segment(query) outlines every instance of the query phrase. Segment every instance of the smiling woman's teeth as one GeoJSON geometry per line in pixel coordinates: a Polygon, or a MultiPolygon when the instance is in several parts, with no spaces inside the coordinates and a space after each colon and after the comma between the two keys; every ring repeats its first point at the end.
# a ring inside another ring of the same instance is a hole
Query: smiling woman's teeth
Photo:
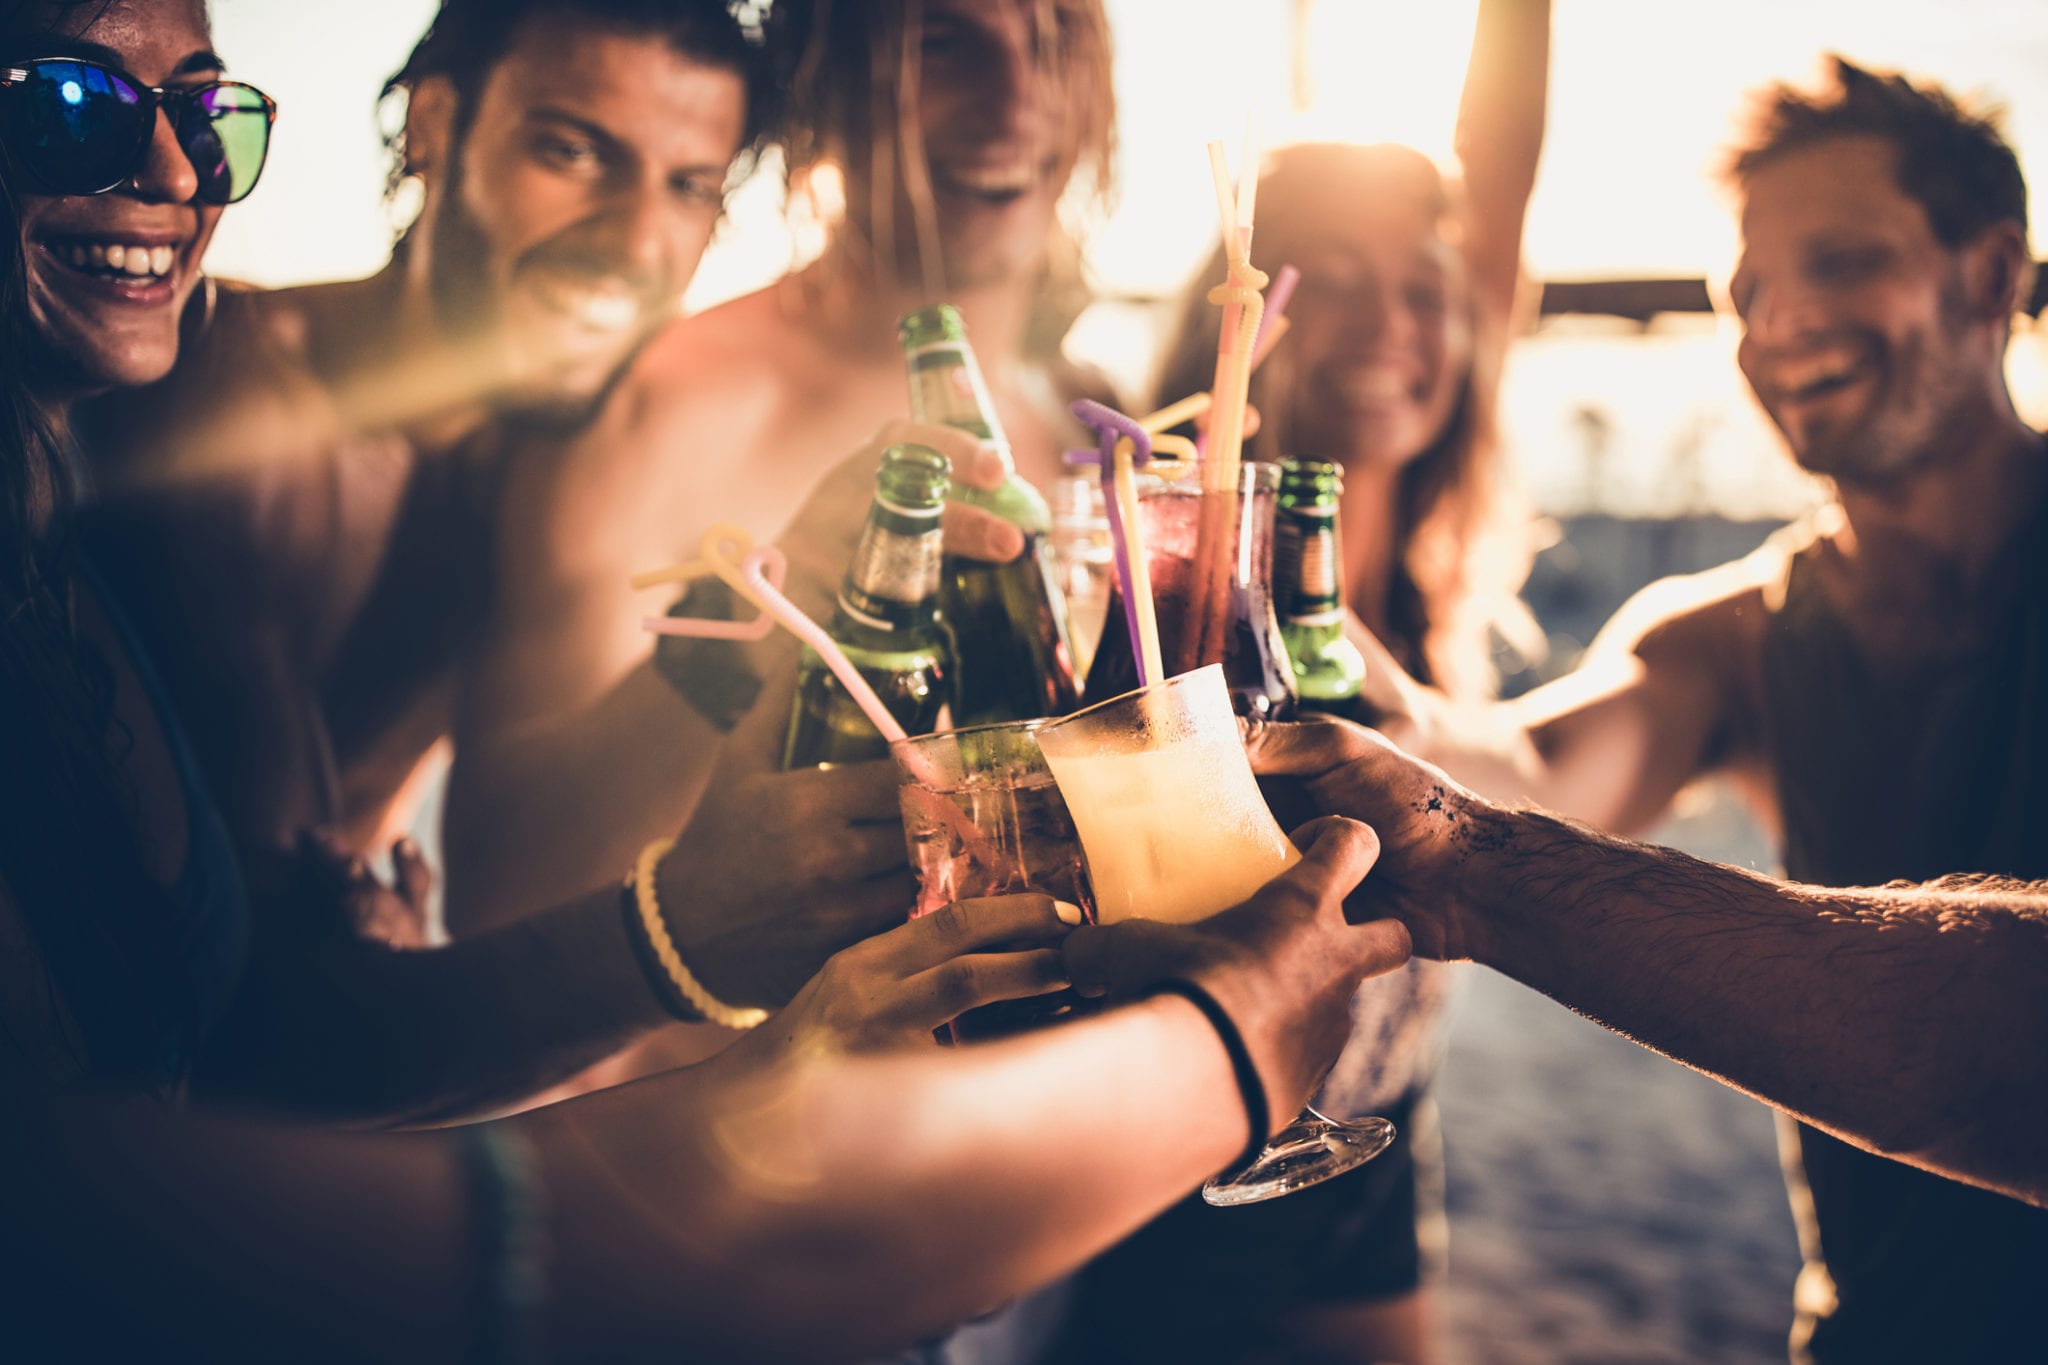
{"type": "Polygon", "coordinates": [[[175,248],[168,246],[129,245],[98,243],[74,243],[68,248],[67,257],[71,265],[82,270],[92,270],[138,278],[162,277],[170,273],[176,257],[175,248]]]}

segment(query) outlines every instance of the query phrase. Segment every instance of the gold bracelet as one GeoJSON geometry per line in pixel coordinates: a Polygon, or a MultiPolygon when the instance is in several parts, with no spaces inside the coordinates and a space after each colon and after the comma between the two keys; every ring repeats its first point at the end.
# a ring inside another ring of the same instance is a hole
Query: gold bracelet
{"type": "Polygon", "coordinates": [[[739,1031],[754,1028],[768,1019],[771,1013],[765,1009],[732,1007],[714,998],[695,977],[681,958],[660,910],[655,887],[656,866],[674,847],[674,839],[659,838],[644,846],[635,864],[635,896],[641,922],[654,955],[682,996],[709,1022],[739,1031]]]}

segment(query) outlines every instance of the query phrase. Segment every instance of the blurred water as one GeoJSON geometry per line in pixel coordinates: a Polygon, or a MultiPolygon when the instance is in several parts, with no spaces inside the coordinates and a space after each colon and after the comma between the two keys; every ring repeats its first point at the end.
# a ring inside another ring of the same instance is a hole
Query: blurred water
{"type": "MultiPolygon", "coordinates": [[[[1443,1308],[1452,1360],[1473,1365],[1553,1365],[1557,1362],[1766,1362],[1784,1360],[1797,1251],[1777,1165],[1771,1118],[1763,1106],[1648,1051],[1487,970],[1468,967],[1440,1092],[1447,1158],[1451,1245],[1443,1308]]],[[[1594,512],[1558,518],[1559,540],[1541,556],[1525,594],[1551,640],[1551,658],[1508,682],[1513,691],[1571,668],[1579,651],[1626,596],[1651,579],[1722,563],[1749,551],[1780,523],[1723,516],[1631,517],[1594,512]]],[[[1720,861],[1769,871],[1774,860],[1763,834],[1726,795],[1702,786],[1651,839],[1720,861]]]]}

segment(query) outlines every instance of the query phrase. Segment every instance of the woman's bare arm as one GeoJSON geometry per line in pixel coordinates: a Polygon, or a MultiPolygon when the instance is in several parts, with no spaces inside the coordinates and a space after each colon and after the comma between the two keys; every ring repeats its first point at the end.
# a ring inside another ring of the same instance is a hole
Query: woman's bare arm
{"type": "Polygon", "coordinates": [[[1465,250],[1481,303],[1504,321],[1512,309],[1518,287],[1523,226],[1545,131],[1551,0],[1481,0],[1460,104],[1455,140],[1468,202],[1465,250]]]}

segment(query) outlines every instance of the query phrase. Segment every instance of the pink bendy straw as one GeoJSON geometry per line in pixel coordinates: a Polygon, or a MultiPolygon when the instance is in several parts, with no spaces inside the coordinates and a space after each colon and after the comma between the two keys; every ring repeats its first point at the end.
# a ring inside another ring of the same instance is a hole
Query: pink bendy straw
{"type": "MultiPolygon", "coordinates": [[[[635,589],[715,575],[762,609],[760,615],[748,622],[717,621],[693,617],[643,616],[642,627],[653,633],[670,636],[738,640],[761,640],[777,623],[817,653],[880,733],[892,745],[908,735],[831,636],[780,591],[788,567],[783,551],[771,544],[755,547],[744,528],[723,523],[708,530],[700,543],[700,558],[682,565],[637,575],[630,581],[635,589]]],[[[925,804],[930,813],[948,825],[969,854],[992,868],[999,865],[998,854],[971,821],[950,801],[935,797],[925,804]]],[[[913,749],[903,751],[918,783],[937,791],[944,783],[913,749]]],[[[927,795],[919,787],[905,788],[921,798],[927,795]]]]}
{"type": "Polygon", "coordinates": [[[759,640],[778,623],[817,653],[885,739],[894,744],[908,735],[831,636],[779,591],[787,569],[785,556],[773,544],[754,547],[749,533],[735,525],[723,524],[711,528],[700,543],[700,558],[688,564],[636,576],[631,583],[639,588],[715,574],[762,609],[763,615],[750,622],[725,622],[686,617],[644,616],[642,626],[652,633],[685,637],[759,640]]]}

